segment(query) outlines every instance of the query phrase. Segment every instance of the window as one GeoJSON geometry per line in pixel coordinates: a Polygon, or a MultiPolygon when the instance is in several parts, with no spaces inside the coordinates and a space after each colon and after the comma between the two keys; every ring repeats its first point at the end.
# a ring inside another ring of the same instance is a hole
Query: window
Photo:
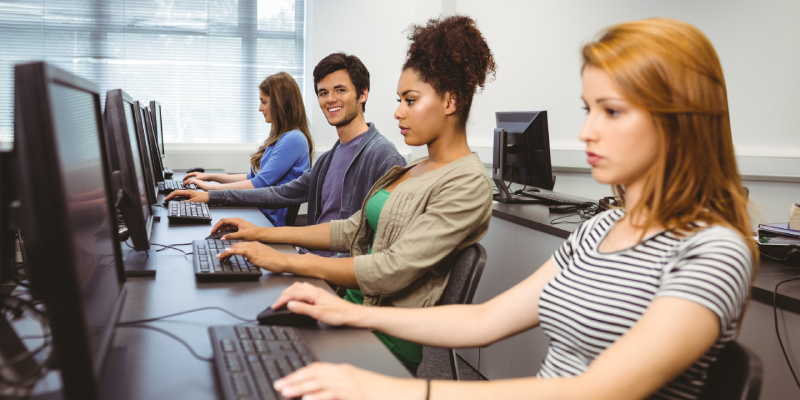
{"type": "Polygon", "coordinates": [[[268,75],[284,71],[295,77],[302,93],[304,88],[305,0],[62,0],[58,1],[30,0],[0,1],[0,138],[0,142],[13,140],[13,66],[17,63],[42,60],[97,83],[103,93],[120,87],[137,100],[162,102],[165,141],[189,143],[231,143],[263,141],[269,129],[258,112],[258,84],[268,75]]]}

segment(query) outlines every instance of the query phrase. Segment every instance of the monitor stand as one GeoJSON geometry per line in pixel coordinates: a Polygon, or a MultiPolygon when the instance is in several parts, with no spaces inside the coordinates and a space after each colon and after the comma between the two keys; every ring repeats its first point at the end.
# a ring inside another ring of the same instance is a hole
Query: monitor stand
{"type": "Polygon", "coordinates": [[[125,269],[125,277],[154,277],[156,274],[156,266],[154,260],[149,260],[149,253],[155,250],[138,251],[128,248],[122,246],[123,254],[123,262],[125,269]]]}
{"type": "Polygon", "coordinates": [[[493,197],[494,200],[505,204],[543,204],[542,200],[527,198],[510,193],[504,183],[501,179],[493,178],[493,180],[498,191],[498,194],[493,197]]]}

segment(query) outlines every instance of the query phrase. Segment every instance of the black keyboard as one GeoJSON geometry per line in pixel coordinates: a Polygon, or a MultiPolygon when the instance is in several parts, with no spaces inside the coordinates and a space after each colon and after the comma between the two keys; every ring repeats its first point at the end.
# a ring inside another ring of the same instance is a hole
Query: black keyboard
{"type": "Polygon", "coordinates": [[[552,192],[542,190],[540,191],[535,191],[535,189],[529,189],[531,190],[526,190],[519,193],[521,195],[532,198],[541,200],[544,202],[551,204],[576,205],[580,205],[586,202],[584,201],[555,194],[552,192]]]}
{"type": "Polygon", "coordinates": [[[175,190],[197,190],[197,186],[194,184],[184,185],[182,180],[167,180],[158,183],[159,193],[170,193],[175,190]]]}
{"type": "Polygon", "coordinates": [[[221,253],[232,244],[242,242],[241,240],[230,240],[208,239],[206,240],[197,240],[193,241],[193,252],[195,276],[200,280],[211,281],[252,280],[258,280],[262,274],[261,269],[255,266],[243,256],[237,255],[231,257],[221,262],[215,255],[221,253]]]}
{"type": "Polygon", "coordinates": [[[168,178],[175,174],[174,173],[172,169],[168,167],[164,167],[163,172],[164,176],[167,178],[168,178]]]}
{"type": "Polygon", "coordinates": [[[169,213],[168,217],[171,222],[196,223],[210,223],[211,221],[210,213],[207,204],[201,202],[179,201],[172,200],[168,204],[169,213]]]}
{"type": "Polygon", "coordinates": [[[275,391],[272,386],[273,382],[315,361],[314,356],[296,328],[272,326],[211,326],[209,330],[213,349],[216,368],[224,398],[232,400],[250,399],[257,400],[286,400],[275,391]]]}

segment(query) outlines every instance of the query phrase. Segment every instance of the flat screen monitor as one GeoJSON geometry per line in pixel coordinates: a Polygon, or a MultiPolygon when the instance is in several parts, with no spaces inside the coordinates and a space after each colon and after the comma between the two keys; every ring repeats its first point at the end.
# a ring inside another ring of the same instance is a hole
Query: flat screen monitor
{"type": "Polygon", "coordinates": [[[546,111],[533,111],[529,112],[496,112],[497,129],[503,129],[506,133],[506,142],[504,146],[495,146],[495,162],[500,155],[504,162],[496,167],[503,168],[502,180],[543,189],[552,190],[555,180],[552,172],[549,143],[549,135],[546,111]]]}
{"type": "Polygon", "coordinates": [[[0,150],[0,284],[11,280],[14,273],[15,249],[14,238],[15,240],[15,229],[12,223],[11,217],[12,213],[12,203],[16,198],[12,168],[12,152],[8,151],[0,150]]]}
{"type": "Polygon", "coordinates": [[[150,101],[149,108],[151,115],[152,122],[155,133],[156,141],[159,152],[161,158],[165,157],[165,147],[163,133],[162,112],[160,103],[157,101],[150,101]]]}
{"type": "Polygon", "coordinates": [[[151,113],[147,108],[142,108],[142,116],[149,141],[150,144],[151,158],[153,165],[153,171],[157,182],[162,182],[165,180],[164,169],[157,143],[155,128],[152,122],[151,113]]]}
{"type": "Polygon", "coordinates": [[[20,228],[25,238],[26,259],[31,287],[42,297],[49,321],[55,354],[61,365],[62,393],[64,399],[93,400],[99,398],[103,370],[108,367],[106,360],[125,295],[125,285],[121,274],[123,266],[117,230],[106,139],[101,111],[99,87],[91,82],[41,62],[15,66],[15,107],[23,124],[15,130],[16,165],[22,220],[20,228]]]}
{"type": "Polygon", "coordinates": [[[148,250],[153,220],[153,216],[149,201],[145,177],[143,172],[135,121],[133,99],[126,93],[120,89],[107,91],[105,115],[112,171],[118,171],[121,176],[119,180],[117,190],[122,190],[123,196],[121,200],[117,199],[126,226],[130,234],[134,249],[139,250],[148,250]]]}
{"type": "Polygon", "coordinates": [[[150,205],[155,205],[157,201],[158,185],[155,177],[148,135],[145,127],[146,121],[144,117],[146,110],[142,108],[143,103],[139,101],[134,101],[133,106],[133,112],[135,117],[137,141],[139,150],[142,160],[142,172],[144,175],[148,198],[150,205]]]}

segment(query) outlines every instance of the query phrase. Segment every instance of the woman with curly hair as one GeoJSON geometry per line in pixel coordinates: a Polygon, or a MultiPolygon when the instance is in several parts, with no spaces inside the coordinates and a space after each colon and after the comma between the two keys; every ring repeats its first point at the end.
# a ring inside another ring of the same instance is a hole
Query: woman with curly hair
{"type": "Polygon", "coordinates": [[[274,388],[287,398],[320,399],[696,399],[701,396],[710,368],[724,346],[734,338],[744,312],[757,259],[744,194],[733,151],[725,82],[715,48],[697,28],[677,20],[651,19],[612,26],[583,48],[582,95],[588,115],[579,137],[586,144],[587,160],[597,181],[612,185],[624,201],[624,208],[606,211],[584,223],[533,275],[497,297],[479,305],[457,305],[418,309],[357,307],[308,284],[296,284],[286,290],[272,307],[287,305],[292,312],[309,315],[328,324],[369,328],[410,341],[438,347],[481,347],[540,325],[551,341],[537,377],[487,382],[437,382],[391,378],[347,366],[315,363],[275,382],[274,388]]]}
{"type": "MultiPolygon", "coordinates": [[[[405,167],[395,166],[374,184],[367,196],[361,210],[348,219],[307,227],[258,228],[239,219],[221,220],[213,230],[234,226],[238,231],[223,238],[256,241],[236,244],[219,256],[244,255],[254,264],[267,270],[321,278],[346,290],[345,299],[356,304],[405,308],[428,307],[435,305],[441,296],[449,279],[452,255],[477,242],[486,234],[491,216],[492,192],[489,176],[478,156],[471,151],[467,143],[466,125],[474,93],[496,69],[492,53],[473,20],[467,17],[453,17],[442,20],[432,20],[425,26],[414,27],[409,36],[412,42],[397,88],[399,106],[395,115],[406,144],[413,146],[427,146],[429,156],[415,161],[405,167]],[[310,254],[286,255],[260,243],[288,243],[311,249],[350,252],[349,258],[325,258],[310,254]]],[[[380,338],[410,371],[415,371],[422,359],[422,346],[379,333],[380,338]]]]}

